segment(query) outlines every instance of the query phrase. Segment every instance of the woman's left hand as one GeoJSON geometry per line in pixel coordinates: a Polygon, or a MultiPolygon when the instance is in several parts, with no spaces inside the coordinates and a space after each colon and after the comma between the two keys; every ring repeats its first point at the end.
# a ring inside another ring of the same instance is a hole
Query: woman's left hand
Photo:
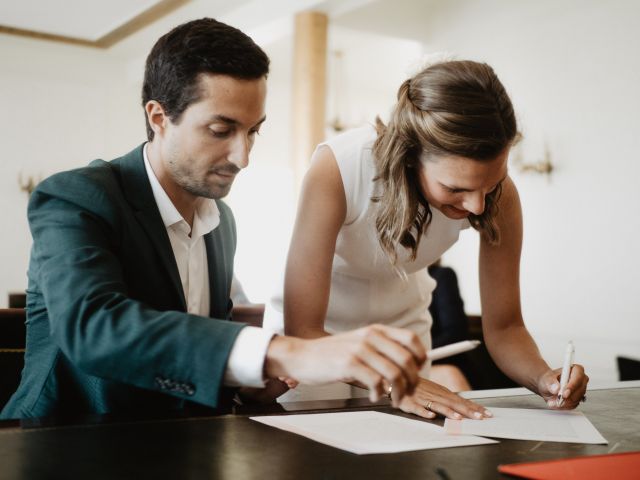
{"type": "Polygon", "coordinates": [[[568,382],[562,394],[563,402],[561,406],[558,405],[558,393],[560,389],[560,384],[559,379],[563,368],[549,370],[542,375],[537,382],[539,395],[546,401],[549,408],[567,410],[576,408],[580,402],[587,398],[585,395],[589,378],[585,373],[583,365],[574,364],[571,369],[568,382]]]}
{"type": "MultiPolygon", "coordinates": [[[[400,400],[399,407],[402,411],[430,419],[439,414],[449,418],[458,420],[464,418],[480,419],[492,417],[491,413],[482,406],[471,401],[463,398],[445,387],[432,381],[420,378],[418,383],[412,395],[406,395],[400,400]]],[[[393,389],[391,395],[394,396],[393,389]]]]}

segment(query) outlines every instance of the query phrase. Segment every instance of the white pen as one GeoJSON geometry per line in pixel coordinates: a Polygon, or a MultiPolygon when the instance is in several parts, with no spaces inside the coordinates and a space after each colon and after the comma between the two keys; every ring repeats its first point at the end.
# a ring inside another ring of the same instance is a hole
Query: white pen
{"type": "Polygon", "coordinates": [[[573,362],[575,350],[573,343],[569,341],[566,348],[565,353],[563,366],[561,375],[560,380],[560,388],[558,392],[557,406],[560,407],[564,404],[564,398],[561,396],[566,388],[569,378],[570,372],[573,362]]]}
{"type": "Polygon", "coordinates": [[[478,340],[466,340],[441,347],[431,350],[427,352],[427,358],[433,361],[448,357],[471,350],[475,348],[482,343],[478,340]]]}

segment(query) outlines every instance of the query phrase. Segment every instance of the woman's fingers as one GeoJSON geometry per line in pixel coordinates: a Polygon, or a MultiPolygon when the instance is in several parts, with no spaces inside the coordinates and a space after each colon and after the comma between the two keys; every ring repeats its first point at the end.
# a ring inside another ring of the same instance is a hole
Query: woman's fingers
{"type": "Polygon", "coordinates": [[[574,364],[571,369],[569,378],[564,389],[560,390],[560,386],[559,379],[562,369],[558,369],[550,370],[543,375],[538,383],[539,387],[539,393],[546,401],[549,408],[567,410],[575,408],[580,402],[584,396],[586,391],[589,378],[585,373],[583,365],[574,364]]]}
{"type": "Polygon", "coordinates": [[[564,402],[562,406],[563,409],[572,409],[577,407],[585,396],[589,379],[585,374],[581,380],[581,384],[573,389],[568,397],[564,399],[564,402]]]}
{"type": "Polygon", "coordinates": [[[429,410],[416,401],[413,397],[407,396],[399,403],[399,407],[403,412],[414,414],[423,418],[432,419],[436,417],[436,412],[432,410],[429,410]]]}
{"type": "Polygon", "coordinates": [[[459,419],[464,418],[477,419],[479,420],[489,416],[485,411],[484,407],[461,398],[442,397],[425,403],[424,400],[420,402],[422,404],[427,408],[451,419],[459,419]]]}
{"type": "Polygon", "coordinates": [[[567,401],[574,402],[579,402],[586,391],[586,386],[588,382],[588,376],[586,376],[583,365],[574,364],[571,369],[569,380],[566,387],[562,393],[562,397],[567,401]]]}
{"type": "Polygon", "coordinates": [[[434,382],[421,378],[417,388],[411,398],[422,407],[453,419],[458,419],[464,417],[474,419],[479,419],[491,417],[491,413],[482,406],[474,402],[463,398],[444,387],[434,382]]]}

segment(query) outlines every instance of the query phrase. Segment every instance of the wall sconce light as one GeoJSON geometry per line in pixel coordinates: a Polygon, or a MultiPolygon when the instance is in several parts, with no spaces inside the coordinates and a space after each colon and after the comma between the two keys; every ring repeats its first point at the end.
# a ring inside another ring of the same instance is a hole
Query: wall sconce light
{"type": "Polygon", "coordinates": [[[40,176],[36,177],[30,175],[26,177],[26,179],[23,178],[22,172],[20,172],[18,176],[18,184],[21,191],[26,192],[30,196],[33,191],[37,185],[41,180],[40,176]]]}
{"type": "Polygon", "coordinates": [[[545,143],[544,154],[542,158],[533,162],[526,162],[523,158],[522,148],[517,148],[513,157],[513,163],[521,173],[532,172],[549,176],[550,177],[551,173],[554,169],[554,165],[552,164],[550,151],[548,145],[545,143]]]}

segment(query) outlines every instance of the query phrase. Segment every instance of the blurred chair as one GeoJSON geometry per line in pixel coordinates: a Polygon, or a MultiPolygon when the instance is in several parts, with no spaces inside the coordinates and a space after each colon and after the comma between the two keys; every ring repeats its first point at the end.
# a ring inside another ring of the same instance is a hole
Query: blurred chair
{"type": "Polygon", "coordinates": [[[26,304],[26,292],[13,292],[8,294],[8,308],[25,308],[26,304]]]}
{"type": "Polygon", "coordinates": [[[22,370],[24,365],[24,359],[26,336],[26,313],[24,309],[20,308],[10,308],[6,309],[0,309],[0,409],[4,406],[19,384],[22,370]]]}
{"type": "Polygon", "coordinates": [[[640,360],[620,356],[616,358],[618,367],[619,375],[619,381],[640,380],[640,360]]]}
{"type": "Polygon", "coordinates": [[[491,389],[512,388],[520,386],[502,372],[494,362],[485,345],[482,330],[482,324],[480,316],[469,315],[469,338],[482,341],[481,345],[477,348],[464,354],[469,360],[472,369],[468,374],[470,383],[474,389],[491,389]]]}

